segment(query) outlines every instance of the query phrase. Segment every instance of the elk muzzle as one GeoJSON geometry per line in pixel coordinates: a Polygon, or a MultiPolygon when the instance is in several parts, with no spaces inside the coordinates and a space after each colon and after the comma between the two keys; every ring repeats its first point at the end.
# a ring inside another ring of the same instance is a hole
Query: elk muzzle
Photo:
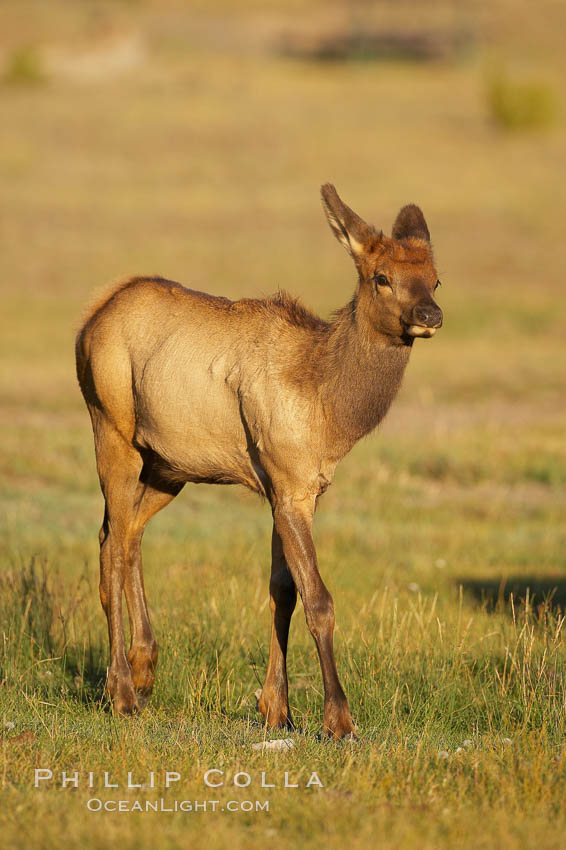
{"type": "Polygon", "coordinates": [[[408,323],[407,332],[410,336],[428,338],[432,337],[442,325],[443,317],[442,311],[435,302],[431,300],[424,303],[419,303],[413,308],[410,319],[408,323]]]}

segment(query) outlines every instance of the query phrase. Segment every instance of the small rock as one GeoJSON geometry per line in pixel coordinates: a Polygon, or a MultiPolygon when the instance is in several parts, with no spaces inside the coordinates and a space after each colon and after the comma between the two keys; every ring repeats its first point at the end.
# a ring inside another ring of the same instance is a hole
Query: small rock
{"type": "Polygon", "coordinates": [[[257,751],[273,751],[290,750],[295,747],[294,741],[289,738],[287,739],[274,739],[252,744],[252,750],[257,751]]]}

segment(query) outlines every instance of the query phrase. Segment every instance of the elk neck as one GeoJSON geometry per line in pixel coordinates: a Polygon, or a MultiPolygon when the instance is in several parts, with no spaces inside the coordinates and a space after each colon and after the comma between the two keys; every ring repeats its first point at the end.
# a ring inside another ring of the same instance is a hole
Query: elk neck
{"type": "Polygon", "coordinates": [[[348,451],[355,442],[375,428],[386,414],[401,384],[411,349],[410,345],[374,331],[355,295],[351,302],[337,313],[317,346],[319,392],[328,429],[332,440],[337,442],[337,448],[348,451]]]}

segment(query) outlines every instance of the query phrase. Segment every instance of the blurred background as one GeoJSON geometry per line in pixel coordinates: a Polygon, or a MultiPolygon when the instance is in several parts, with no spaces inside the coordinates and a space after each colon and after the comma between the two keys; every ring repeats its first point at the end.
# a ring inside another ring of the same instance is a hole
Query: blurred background
{"type": "MultiPolygon", "coordinates": [[[[554,581],[564,566],[565,539],[560,527],[566,472],[564,392],[566,379],[563,241],[566,149],[563,95],[565,5],[545,0],[534,6],[521,0],[355,2],[118,0],[114,2],[3,0],[0,30],[0,247],[1,555],[7,566],[35,556],[96,576],[97,530],[102,512],[89,421],[74,378],[73,338],[87,304],[109,281],[131,274],[159,274],[228,298],[263,295],[284,287],[326,316],[349,299],[355,283],[354,267],[328,230],[319,202],[319,185],[330,180],[353,209],[387,233],[400,206],[418,202],[427,216],[437,257],[446,327],[432,342],[417,342],[402,392],[379,436],[363,442],[343,464],[317,518],[321,541],[337,570],[334,582],[350,587],[355,560],[376,585],[433,589],[477,576],[497,582],[520,576],[554,581]]],[[[265,592],[269,517],[251,495],[226,488],[189,488],[155,523],[148,563],[172,540],[177,560],[204,565],[224,538],[250,554],[265,592]],[[223,530],[216,529],[210,506],[223,507],[223,530]]]]}

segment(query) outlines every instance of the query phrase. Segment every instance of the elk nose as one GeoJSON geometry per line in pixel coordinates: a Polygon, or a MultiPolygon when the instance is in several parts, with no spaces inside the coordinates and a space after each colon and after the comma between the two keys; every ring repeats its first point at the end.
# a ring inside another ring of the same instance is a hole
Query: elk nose
{"type": "Polygon", "coordinates": [[[415,324],[431,328],[441,328],[443,315],[441,310],[435,303],[416,305],[413,311],[413,320],[415,324]]]}

